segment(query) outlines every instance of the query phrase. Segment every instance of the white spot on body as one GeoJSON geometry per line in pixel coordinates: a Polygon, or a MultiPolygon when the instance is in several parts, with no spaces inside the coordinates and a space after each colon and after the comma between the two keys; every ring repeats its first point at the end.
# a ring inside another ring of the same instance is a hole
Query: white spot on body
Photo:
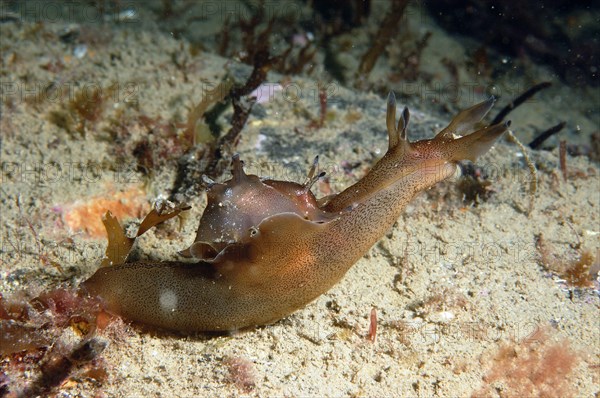
{"type": "Polygon", "coordinates": [[[178,299],[176,293],[168,289],[161,292],[159,297],[159,301],[161,309],[166,312],[173,312],[176,310],[177,304],[178,299]]]}

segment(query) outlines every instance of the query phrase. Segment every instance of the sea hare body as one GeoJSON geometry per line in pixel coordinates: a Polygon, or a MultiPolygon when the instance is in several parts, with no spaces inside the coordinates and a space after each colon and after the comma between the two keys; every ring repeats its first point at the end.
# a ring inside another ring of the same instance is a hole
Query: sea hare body
{"type": "Polygon", "coordinates": [[[397,124],[395,97],[390,93],[387,112],[388,151],[366,176],[342,192],[319,202],[309,189],[318,177],[316,160],[304,184],[261,179],[253,175],[246,175],[238,157],[233,157],[233,178],[222,185],[207,181],[208,204],[202,217],[195,242],[181,254],[193,261],[119,263],[101,268],[82,285],[88,294],[100,297],[107,310],[134,321],[167,329],[183,331],[229,331],[271,323],[304,306],[329,289],[341,279],[350,267],[376,243],[396,221],[406,205],[417,193],[453,175],[458,160],[473,159],[487,151],[508,128],[508,122],[482,128],[468,135],[460,136],[472,130],[493,105],[493,98],[459,113],[448,126],[433,139],[410,143],[407,138],[409,111],[405,108],[397,124]]]}

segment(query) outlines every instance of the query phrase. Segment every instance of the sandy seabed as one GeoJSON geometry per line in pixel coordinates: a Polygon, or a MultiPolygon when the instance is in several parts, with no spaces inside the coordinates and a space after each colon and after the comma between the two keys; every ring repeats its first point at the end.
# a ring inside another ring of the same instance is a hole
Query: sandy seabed
{"type": "MultiPolygon", "coordinates": [[[[122,325],[102,355],[108,376],[101,381],[75,375],[56,390],[59,396],[159,397],[245,396],[594,396],[599,394],[600,338],[598,280],[591,274],[588,288],[574,288],[545,264],[550,256],[565,264],[574,263],[586,251],[599,262],[599,165],[585,157],[567,157],[568,178],[564,180],[559,168],[558,150],[529,152],[538,170],[538,184],[531,213],[529,209],[531,176],[518,147],[503,140],[477,162],[489,176],[491,196],[477,206],[463,204],[455,178],[417,196],[393,228],[352,268],[338,285],[309,305],[275,324],[228,336],[184,336],[122,325]],[[376,343],[367,339],[372,308],[377,309],[378,325],[376,343]]],[[[116,145],[107,132],[115,115],[144,115],[158,119],[185,118],[186,108],[202,94],[203,82],[219,82],[232,61],[207,52],[186,56],[190,44],[161,31],[151,21],[134,30],[111,25],[109,33],[99,28],[83,56],[75,56],[72,45],[55,40],[68,24],[2,23],[3,94],[1,127],[2,149],[2,261],[0,265],[0,291],[5,298],[17,291],[37,292],[57,286],[74,286],[91,275],[99,265],[106,244],[99,219],[105,207],[114,206],[119,219],[140,219],[155,199],[168,196],[176,177],[176,164],[166,164],[145,175],[136,170],[135,159],[123,159],[123,152],[131,148],[116,145]],[[64,112],[67,102],[61,97],[40,99],[49,81],[69,96],[97,84],[109,94],[99,120],[86,125],[82,135],[48,115],[64,112]],[[173,61],[176,57],[186,58],[185,68],[173,61]]],[[[309,129],[310,115],[318,115],[318,102],[314,100],[317,81],[307,77],[292,77],[294,88],[305,94],[292,103],[280,95],[255,106],[237,149],[251,173],[300,181],[317,153],[333,190],[338,191],[362,176],[386,149],[385,98],[336,85],[324,128],[309,129]]],[[[203,193],[189,203],[193,208],[180,224],[174,221],[141,237],[136,256],[169,259],[192,242],[205,201],[203,193]]],[[[545,103],[542,96],[513,114],[514,134],[531,134],[531,125],[545,126],[546,115],[569,107],[578,94],[560,85],[545,103]]],[[[411,104],[411,137],[430,137],[451,119],[429,113],[426,102],[411,104]]],[[[37,378],[36,369],[24,374],[15,373],[5,358],[0,364],[10,384],[37,378]]],[[[131,141],[149,132],[140,123],[127,127],[131,141]]],[[[432,42],[432,56],[449,44],[441,40],[432,42]]],[[[317,197],[327,193],[328,185],[317,184],[317,197]]],[[[271,73],[269,81],[282,82],[284,77],[271,73]]],[[[231,111],[221,118],[225,126],[231,111]]]]}

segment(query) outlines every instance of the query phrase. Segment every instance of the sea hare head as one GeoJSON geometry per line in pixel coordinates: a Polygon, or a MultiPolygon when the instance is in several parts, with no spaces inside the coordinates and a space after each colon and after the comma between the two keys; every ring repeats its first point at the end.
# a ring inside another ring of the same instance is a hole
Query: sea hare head
{"type": "Polygon", "coordinates": [[[319,209],[316,199],[310,190],[311,185],[322,175],[315,175],[316,159],[306,183],[302,185],[294,182],[267,180],[261,180],[258,176],[245,174],[239,155],[234,155],[232,166],[232,178],[222,184],[211,182],[207,183],[207,205],[202,216],[195,240],[191,247],[180,254],[208,261],[214,259],[219,252],[229,245],[236,244],[242,244],[247,241],[261,222],[270,217],[280,214],[291,213],[296,214],[307,220],[315,222],[323,222],[329,219],[327,213],[319,209]]]}

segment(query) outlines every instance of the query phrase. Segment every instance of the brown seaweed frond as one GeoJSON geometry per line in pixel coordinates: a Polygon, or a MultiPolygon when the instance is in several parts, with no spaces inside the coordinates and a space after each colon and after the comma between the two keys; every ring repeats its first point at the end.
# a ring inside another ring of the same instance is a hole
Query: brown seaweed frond
{"type": "Polygon", "coordinates": [[[315,27],[323,37],[330,39],[362,25],[363,25],[371,13],[372,7],[372,0],[338,0],[334,1],[311,1],[307,2],[314,11],[315,27]]]}
{"type": "Polygon", "coordinates": [[[366,81],[377,60],[398,30],[400,20],[408,3],[408,0],[394,0],[389,11],[381,24],[379,29],[374,38],[367,52],[363,55],[355,77],[356,85],[359,85],[366,81]]]}
{"type": "Polygon", "coordinates": [[[593,280],[600,270],[600,259],[597,259],[590,250],[581,248],[581,244],[577,242],[575,251],[561,255],[557,253],[556,248],[552,247],[540,233],[536,237],[536,247],[540,256],[541,263],[544,268],[563,279],[569,286],[579,288],[589,288],[594,286],[593,280]]]}
{"type": "MultiPolygon", "coordinates": [[[[302,73],[308,64],[307,73],[310,73],[314,68],[314,58],[317,52],[317,49],[310,40],[307,43],[301,47],[297,53],[293,58],[291,52],[276,68],[276,70],[281,73],[287,75],[296,75],[302,73]]],[[[292,46],[288,49],[291,50],[292,46]]]]}
{"type": "MultiPolygon", "coordinates": [[[[217,51],[219,55],[227,57],[236,56],[242,62],[249,65],[253,65],[257,56],[269,47],[270,38],[276,23],[277,25],[276,32],[294,25],[294,17],[283,15],[277,19],[271,18],[266,22],[267,27],[259,33],[257,28],[265,23],[265,7],[264,0],[260,0],[249,18],[241,18],[236,22],[230,22],[230,14],[226,15],[221,31],[218,38],[217,51]],[[240,30],[243,51],[231,52],[229,48],[231,42],[232,30],[240,30]]],[[[293,75],[301,73],[308,64],[310,71],[315,65],[309,66],[318,51],[310,38],[305,34],[306,43],[291,55],[294,47],[291,43],[280,57],[279,61],[272,68],[283,74],[289,74],[293,75]]]]}
{"type": "Polygon", "coordinates": [[[104,259],[101,264],[101,267],[113,266],[125,263],[136,239],[150,229],[172,218],[177,216],[183,211],[189,210],[191,207],[184,204],[174,205],[166,201],[162,201],[156,203],[153,209],[144,218],[139,227],[135,237],[131,238],[126,235],[118,220],[114,217],[110,211],[107,211],[102,220],[105,226],[108,238],[108,243],[104,259]]]}
{"type": "Polygon", "coordinates": [[[505,119],[508,114],[530,98],[532,97],[538,92],[551,86],[553,84],[550,82],[543,82],[533,86],[524,92],[498,112],[491,124],[492,125],[499,123],[505,119]]]}
{"type": "Polygon", "coordinates": [[[98,85],[85,86],[76,92],[71,100],[64,104],[63,108],[49,112],[47,118],[50,122],[72,134],[76,133],[83,137],[103,116],[108,100],[111,96],[118,88],[118,84],[113,84],[105,88],[98,85]]]}
{"type": "MultiPolygon", "coordinates": [[[[536,168],[528,153],[527,149],[517,137],[509,130],[506,135],[508,140],[518,146],[521,150],[530,172],[531,177],[529,193],[529,204],[527,214],[530,215],[533,210],[538,181],[536,168]]],[[[492,125],[503,121],[510,112],[522,104],[538,92],[551,86],[551,82],[543,82],[533,86],[524,92],[504,107],[496,116],[492,122],[492,125]]]]}
{"type": "Polygon", "coordinates": [[[532,149],[538,149],[547,139],[561,131],[566,125],[566,121],[562,121],[556,125],[544,131],[536,136],[528,145],[532,149]]]}
{"type": "Polygon", "coordinates": [[[484,170],[476,166],[472,163],[467,164],[461,164],[461,177],[456,185],[456,189],[461,193],[463,202],[468,205],[472,205],[476,207],[482,202],[487,201],[491,196],[495,192],[489,179],[484,170]]]}
{"type": "Polygon", "coordinates": [[[230,14],[226,14],[221,31],[219,35],[219,42],[217,52],[220,56],[227,57],[227,50],[229,46],[231,29],[230,18],[230,14]]]}
{"type": "Polygon", "coordinates": [[[251,94],[266,80],[268,72],[281,64],[291,52],[291,47],[278,55],[272,56],[270,52],[270,38],[275,20],[271,19],[263,30],[257,31],[258,26],[262,24],[264,19],[264,7],[259,5],[253,15],[248,20],[240,19],[239,26],[243,34],[242,41],[246,48],[238,54],[240,60],[253,66],[252,71],[244,83],[233,83],[228,80],[220,84],[214,96],[202,100],[190,113],[186,127],[186,142],[193,136],[198,121],[203,117],[212,133],[217,139],[207,143],[206,147],[201,149],[190,162],[180,162],[177,177],[173,191],[174,196],[181,195],[188,196],[200,188],[199,182],[202,174],[217,180],[227,169],[231,156],[235,151],[240,138],[256,99],[251,94]],[[233,108],[230,128],[222,135],[216,121],[219,116],[228,106],[230,101],[233,108]],[[214,106],[207,112],[207,103],[220,102],[221,106],[214,106]]]}
{"type": "Polygon", "coordinates": [[[529,186],[529,202],[527,212],[528,215],[531,215],[534,207],[535,197],[537,190],[538,182],[537,169],[528,152],[527,149],[521,142],[513,133],[512,131],[508,130],[506,136],[509,142],[511,142],[519,147],[522,153],[530,173],[531,178],[529,186]]]}
{"type": "MultiPolygon", "coordinates": [[[[400,59],[393,62],[396,64],[394,68],[395,72],[390,74],[390,80],[394,82],[403,80],[416,81],[420,74],[421,74],[420,67],[422,52],[427,46],[432,35],[432,32],[428,31],[415,43],[411,43],[412,46],[410,50],[406,51],[402,51],[402,55],[400,59]]],[[[456,84],[458,81],[458,70],[456,64],[453,60],[446,58],[442,60],[443,65],[450,71],[456,84]]]]}
{"type": "Polygon", "coordinates": [[[567,164],[566,156],[567,152],[567,145],[566,140],[561,140],[559,144],[559,159],[560,169],[562,173],[563,179],[566,183],[568,177],[567,164]]]}
{"type": "Polygon", "coordinates": [[[320,129],[324,124],[326,118],[327,110],[327,90],[325,86],[319,84],[319,118],[310,122],[307,128],[316,129],[320,129]]]}
{"type": "MultiPolygon", "coordinates": [[[[276,20],[272,18],[268,21],[265,29],[261,32],[257,33],[258,27],[265,23],[265,11],[264,1],[260,1],[257,5],[251,17],[246,19],[241,18],[235,23],[231,22],[229,13],[226,15],[224,23],[218,38],[217,51],[220,56],[237,56],[242,63],[253,65],[258,54],[268,47],[271,34],[276,23],[279,25],[292,26],[292,21],[284,16],[276,20]],[[233,29],[238,29],[241,33],[242,50],[237,52],[228,51],[230,44],[233,29]]],[[[306,43],[292,54],[293,46],[292,44],[285,50],[280,59],[272,68],[283,74],[291,75],[300,74],[308,64],[311,71],[314,65],[310,65],[318,51],[306,34],[305,36],[306,43]]]]}
{"type": "Polygon", "coordinates": [[[266,28],[261,32],[257,34],[256,32],[257,28],[265,19],[265,15],[264,0],[260,0],[255,10],[255,11],[249,19],[240,18],[238,22],[239,27],[243,34],[242,37],[242,44],[244,51],[240,52],[240,60],[244,63],[252,65],[258,52],[264,51],[265,47],[268,46],[268,40],[271,34],[274,22],[274,18],[269,20],[266,28]]]}
{"type": "Polygon", "coordinates": [[[227,95],[228,95],[233,84],[231,80],[225,79],[213,90],[205,92],[201,100],[189,111],[185,125],[185,128],[183,133],[182,142],[187,144],[188,148],[192,148],[197,145],[198,137],[197,131],[199,122],[204,116],[208,108],[216,103],[223,101],[227,95]]]}
{"type": "Polygon", "coordinates": [[[250,45],[249,53],[253,54],[252,64],[254,68],[244,84],[238,85],[233,85],[227,97],[231,99],[234,111],[230,128],[218,141],[213,151],[209,154],[208,165],[205,175],[215,178],[221,175],[226,168],[228,164],[230,156],[235,150],[240,138],[241,132],[246,123],[256,99],[248,96],[266,80],[268,72],[285,59],[291,50],[291,48],[276,56],[271,56],[269,49],[270,44],[269,37],[272,29],[273,21],[271,20],[265,30],[257,36],[256,41],[250,45]]]}

